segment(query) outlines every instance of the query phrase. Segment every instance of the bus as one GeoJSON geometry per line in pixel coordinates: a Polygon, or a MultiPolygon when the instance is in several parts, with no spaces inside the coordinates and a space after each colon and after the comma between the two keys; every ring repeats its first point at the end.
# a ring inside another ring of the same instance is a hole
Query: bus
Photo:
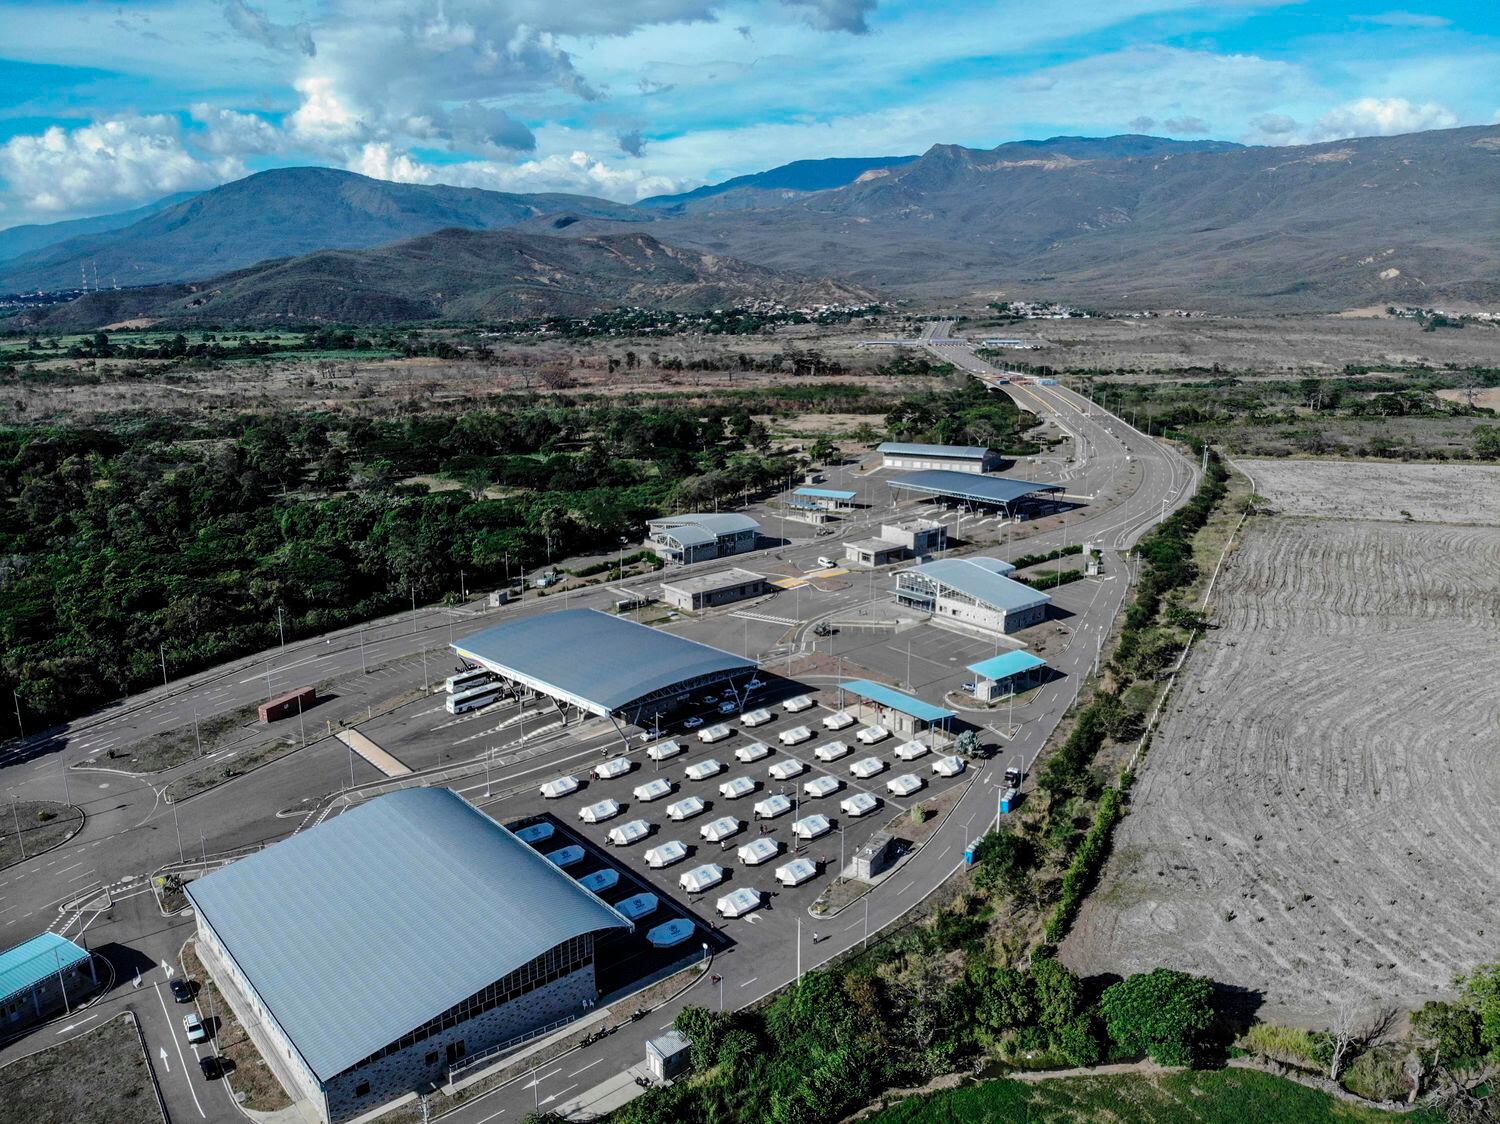
{"type": "Polygon", "coordinates": [[[493,679],[492,675],[487,669],[479,668],[450,676],[446,681],[446,691],[450,694],[456,694],[472,688],[487,684],[493,679]]]}
{"type": "Polygon", "coordinates": [[[505,688],[499,683],[490,683],[458,692],[448,696],[445,705],[449,714],[459,714],[487,706],[499,700],[505,688]]]}

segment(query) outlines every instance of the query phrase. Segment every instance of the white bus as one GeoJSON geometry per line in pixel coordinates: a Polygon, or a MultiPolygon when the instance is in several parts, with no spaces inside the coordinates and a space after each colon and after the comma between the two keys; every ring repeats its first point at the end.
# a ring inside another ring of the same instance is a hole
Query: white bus
{"type": "Polygon", "coordinates": [[[503,692],[503,687],[497,683],[492,683],[475,687],[447,696],[445,703],[447,712],[455,715],[487,706],[499,700],[503,692]]]}
{"type": "Polygon", "coordinates": [[[481,668],[467,671],[448,677],[445,683],[447,693],[452,694],[460,693],[471,688],[489,684],[494,678],[488,670],[481,668]]]}

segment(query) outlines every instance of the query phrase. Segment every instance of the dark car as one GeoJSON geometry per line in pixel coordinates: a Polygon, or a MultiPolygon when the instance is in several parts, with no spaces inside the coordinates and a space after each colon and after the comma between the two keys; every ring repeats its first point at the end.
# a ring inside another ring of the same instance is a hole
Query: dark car
{"type": "Polygon", "coordinates": [[[170,990],[176,1003],[187,1003],[193,1000],[193,988],[190,981],[182,978],[173,978],[170,982],[170,990]]]}
{"type": "Polygon", "coordinates": [[[219,1056],[212,1054],[199,1057],[199,1064],[204,1078],[211,1081],[220,1079],[223,1075],[224,1069],[219,1056]]]}

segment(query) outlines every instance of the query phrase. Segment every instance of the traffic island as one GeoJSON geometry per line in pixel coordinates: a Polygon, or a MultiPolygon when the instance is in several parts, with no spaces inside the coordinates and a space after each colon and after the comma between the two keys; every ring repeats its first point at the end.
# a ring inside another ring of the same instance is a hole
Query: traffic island
{"type": "Polygon", "coordinates": [[[85,820],[84,812],[74,805],[50,801],[13,801],[8,808],[0,805],[0,870],[34,858],[64,844],[81,830],[85,820]]]}
{"type": "Polygon", "coordinates": [[[40,1121],[66,1121],[70,1124],[164,1124],[165,1118],[134,1016],[127,1012],[86,1033],[17,1060],[0,1069],[0,1124],[35,1124],[40,1121]]]}

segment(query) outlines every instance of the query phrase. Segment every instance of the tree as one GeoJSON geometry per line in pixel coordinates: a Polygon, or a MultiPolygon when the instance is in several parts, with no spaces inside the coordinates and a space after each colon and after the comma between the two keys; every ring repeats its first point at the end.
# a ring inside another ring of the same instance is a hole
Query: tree
{"type": "Polygon", "coordinates": [[[1424,1041],[1435,1053],[1435,1062],[1449,1065],[1479,1056],[1481,1052],[1481,1021],[1478,1012],[1466,1006],[1439,1001],[1429,1001],[1412,1016],[1411,1023],[1414,1036],[1424,1041]]]}
{"type": "Polygon", "coordinates": [[[974,876],[975,885],[985,891],[999,890],[1010,897],[1026,898],[1031,890],[1031,876],[1038,859],[1036,848],[1029,839],[1012,830],[988,833],[981,842],[976,857],[980,866],[974,876]]]}
{"type": "Polygon", "coordinates": [[[1464,999],[1476,1012],[1480,1021],[1480,1043],[1496,1061],[1500,1061],[1500,964],[1479,965],[1470,975],[1457,977],[1455,983],[1464,999]]]}
{"type": "Polygon", "coordinates": [[[1131,1054],[1146,1054],[1162,1065],[1191,1065],[1197,1056],[1205,1034],[1214,1021],[1212,985],[1209,980],[1166,968],[1160,968],[1148,973],[1137,974],[1108,987],[1099,999],[1099,1006],[1109,1037],[1124,1051],[1131,1054]]]}

